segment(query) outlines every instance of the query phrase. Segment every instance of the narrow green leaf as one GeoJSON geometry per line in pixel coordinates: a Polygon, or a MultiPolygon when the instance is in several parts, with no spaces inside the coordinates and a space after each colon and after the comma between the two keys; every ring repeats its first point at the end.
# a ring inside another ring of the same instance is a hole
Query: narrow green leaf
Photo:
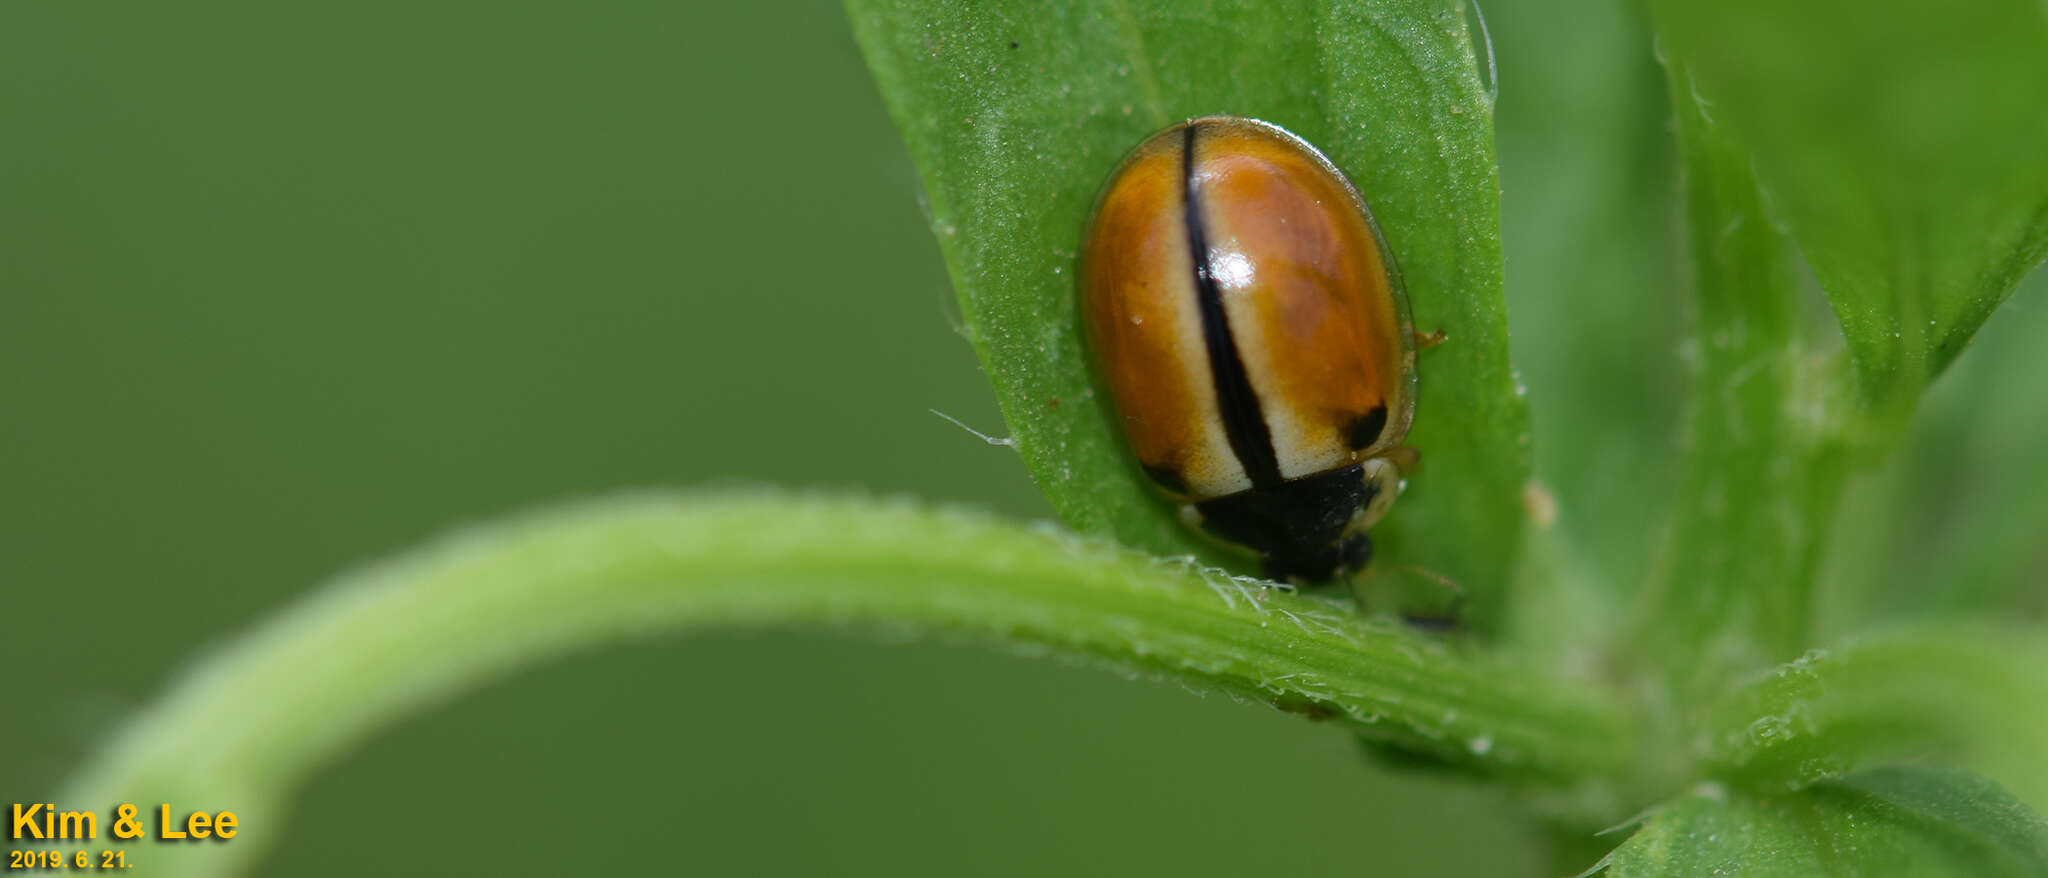
{"type": "Polygon", "coordinates": [[[1956,627],[1872,636],[1810,654],[1733,693],[1713,706],[1693,749],[1709,772],[1763,790],[1786,790],[1899,759],[1930,758],[1960,764],[1999,781],[2034,807],[2048,807],[2048,640],[2038,632],[1984,627],[1956,627]]]}
{"type": "Polygon", "coordinates": [[[69,784],[59,803],[97,809],[122,801],[233,802],[248,836],[233,844],[153,847],[148,865],[152,875],[224,874],[250,865],[281,832],[292,788],[304,776],[363,738],[433,703],[518,668],[577,649],[712,626],[835,626],[958,637],[1002,644],[1027,655],[1049,654],[1348,723],[1369,737],[1461,765],[1521,778],[1576,780],[1615,772],[1630,750],[1617,708],[1588,693],[1499,662],[1462,656],[1401,626],[1364,621],[1341,605],[1268,589],[1255,582],[1148,557],[1050,527],[1026,527],[964,512],[849,498],[647,493],[582,503],[469,530],[344,576],[208,658],[133,722],[69,784]]]}
{"type": "Polygon", "coordinates": [[[1899,767],[1878,770],[1796,792],[1754,798],[1710,785],[1662,809],[1637,833],[1592,871],[1619,878],[1642,875],[1845,876],[2036,876],[2048,873],[2048,823],[1989,781],[1965,773],[1924,768],[1899,767]]]}
{"type": "Polygon", "coordinates": [[[959,295],[962,315],[1027,464],[1064,519],[1082,532],[1108,535],[1159,555],[1192,555],[1247,570],[1180,528],[1170,510],[1142,487],[1093,383],[1077,329],[1075,251],[1094,195],[1121,155],[1152,131],[1184,118],[1223,113],[1264,118],[1308,138],[1347,172],[1370,201],[1402,268],[1419,327],[1444,329],[1451,341],[1422,354],[1419,413],[1410,441],[1423,452],[1424,465],[1378,538],[1387,565],[1419,565],[1462,584],[1481,616],[1494,611],[1519,541],[1519,492],[1527,473],[1526,415],[1509,366],[1501,274],[1491,100],[1480,80],[1461,10],[1449,0],[1398,0],[1373,4],[1223,0],[1129,0],[1070,7],[1002,0],[847,0],[854,30],[924,181],[935,230],[959,295]]]}
{"type": "Polygon", "coordinates": [[[1894,434],[1925,384],[1943,369],[2048,247],[2048,120],[2039,103],[2048,90],[2048,19],[2037,0],[1951,0],[1942,3],[1746,0],[1706,3],[1661,0],[1653,5],[1665,49],[1683,60],[1710,119],[1751,155],[1776,217],[1797,241],[1835,306],[1866,400],[1884,427],[1881,439],[1894,434]]]}

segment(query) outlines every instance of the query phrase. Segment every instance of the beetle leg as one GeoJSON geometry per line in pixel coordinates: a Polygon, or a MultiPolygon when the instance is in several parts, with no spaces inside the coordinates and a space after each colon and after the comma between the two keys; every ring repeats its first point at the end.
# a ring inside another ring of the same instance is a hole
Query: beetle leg
{"type": "Polygon", "coordinates": [[[1420,454],[1418,449],[1411,446],[1401,445],[1384,452],[1380,457],[1394,464],[1404,476],[1412,474],[1419,465],[1420,454]]]}
{"type": "Polygon", "coordinates": [[[1462,623],[1466,596],[1462,588],[1449,577],[1412,564],[1369,569],[1350,581],[1353,597],[1362,607],[1399,616],[1404,622],[1420,630],[1443,633],[1457,630],[1462,623]]]}

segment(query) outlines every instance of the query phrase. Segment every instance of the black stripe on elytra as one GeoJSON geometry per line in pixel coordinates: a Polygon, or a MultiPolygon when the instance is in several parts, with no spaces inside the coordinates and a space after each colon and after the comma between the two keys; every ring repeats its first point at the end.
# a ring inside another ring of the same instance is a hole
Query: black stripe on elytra
{"type": "Polygon", "coordinates": [[[1183,156],[1186,230],[1194,267],[1197,298],[1211,373],[1228,442],[1255,487],[1268,487],[1281,483],[1275,449],[1256,394],[1251,385],[1233,337],[1211,267],[1195,172],[1196,125],[1184,127],[1183,156]]]}

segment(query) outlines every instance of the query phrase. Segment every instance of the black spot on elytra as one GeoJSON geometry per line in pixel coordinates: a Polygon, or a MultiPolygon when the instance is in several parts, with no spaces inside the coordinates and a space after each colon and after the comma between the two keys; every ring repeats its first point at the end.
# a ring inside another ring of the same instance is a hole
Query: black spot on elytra
{"type": "Polygon", "coordinates": [[[1347,438],[1350,445],[1354,450],[1368,448],[1377,441],[1385,427],[1388,415],[1384,405],[1379,405],[1360,417],[1354,418],[1346,427],[1347,438]]]}

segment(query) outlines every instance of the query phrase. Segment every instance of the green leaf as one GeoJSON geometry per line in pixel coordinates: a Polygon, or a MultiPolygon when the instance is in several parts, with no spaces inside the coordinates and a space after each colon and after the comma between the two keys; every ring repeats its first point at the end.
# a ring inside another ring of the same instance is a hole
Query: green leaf
{"type": "Polygon", "coordinates": [[[1978,327],[2048,249],[2048,119],[2039,106],[2048,89],[2048,19],[2037,0],[1954,0],[1940,3],[1748,0],[1707,3],[1661,0],[1653,5],[1665,49],[1683,61],[1712,121],[1752,157],[1776,218],[1800,245],[1841,321],[1865,400],[1884,427],[1879,438],[1893,436],[1922,388],[1958,354],[1978,327]]]}
{"type": "MultiPolygon", "coordinates": [[[[849,498],[648,493],[587,502],[478,527],[343,576],[208,658],[127,727],[68,786],[58,802],[97,809],[121,801],[233,802],[249,837],[229,844],[152,848],[151,875],[217,874],[248,866],[281,831],[292,787],[310,772],[373,732],[467,688],[571,650],[714,626],[848,626],[891,634],[920,633],[998,643],[1027,656],[1048,654],[1345,723],[1370,738],[1475,769],[1530,780],[1578,780],[1614,772],[1629,752],[1626,726],[1613,704],[1514,666],[1459,654],[1400,625],[1362,621],[1347,606],[1273,590],[1256,582],[1148,557],[1047,526],[1022,526],[964,512],[849,498]]],[[[830,722],[793,703],[789,716],[762,721],[830,722]]]]}
{"type": "Polygon", "coordinates": [[[1901,759],[1932,758],[1957,763],[1998,780],[2035,807],[2048,807],[2048,639],[2038,632],[1971,625],[1876,635],[1810,654],[1725,697],[1711,709],[1693,749],[1709,772],[1763,790],[1785,790],[1901,759]]]}
{"type": "Polygon", "coordinates": [[[1991,782],[1964,773],[1901,766],[1879,770],[1797,792],[1755,798],[1710,785],[1661,809],[1644,827],[1592,871],[1619,878],[1642,875],[1845,876],[2034,876],[2048,873],[2048,824],[1991,782]]]}
{"type": "Polygon", "coordinates": [[[1092,198],[1120,157],[1150,132],[1184,118],[1218,113],[1259,117],[1305,136],[1343,168],[1370,201],[1404,274],[1418,327],[1444,330],[1451,341],[1421,354],[1418,418],[1409,441],[1423,452],[1424,464],[1378,538],[1387,565],[1419,565],[1460,583],[1481,616],[1494,612],[1520,539],[1519,494],[1527,473],[1526,415],[1509,366],[1501,273],[1491,99],[1480,81],[1461,9],[1447,1],[1407,0],[1371,4],[1141,0],[1058,8],[1012,0],[847,0],[854,31],[924,181],[932,222],[957,290],[965,324],[1028,466],[1065,521],[1087,534],[1105,534],[1159,555],[1190,555],[1248,570],[1180,527],[1170,509],[1142,486],[1092,380],[1077,327],[1075,255],[1092,198]]]}

